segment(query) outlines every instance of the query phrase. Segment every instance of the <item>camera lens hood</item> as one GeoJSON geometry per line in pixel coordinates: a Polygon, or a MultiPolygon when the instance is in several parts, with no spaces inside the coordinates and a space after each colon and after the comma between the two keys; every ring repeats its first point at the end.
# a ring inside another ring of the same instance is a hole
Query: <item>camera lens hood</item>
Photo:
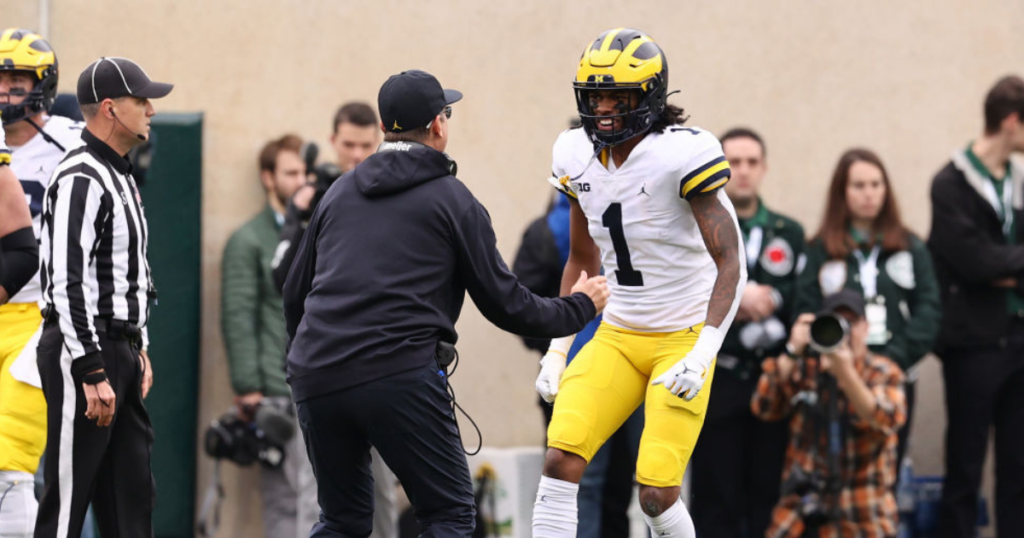
{"type": "Polygon", "coordinates": [[[835,314],[830,313],[817,316],[810,326],[810,347],[820,354],[826,354],[834,352],[847,338],[849,333],[849,325],[845,318],[835,314]]]}

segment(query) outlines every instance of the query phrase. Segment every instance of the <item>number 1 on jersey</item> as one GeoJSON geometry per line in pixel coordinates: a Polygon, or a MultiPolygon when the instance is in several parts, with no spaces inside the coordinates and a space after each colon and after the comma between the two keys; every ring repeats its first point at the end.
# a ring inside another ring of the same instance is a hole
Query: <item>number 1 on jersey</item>
{"type": "Polygon", "coordinates": [[[629,252],[624,233],[622,221],[622,211],[620,203],[612,203],[606,210],[602,216],[602,225],[609,229],[619,268],[616,272],[616,277],[619,284],[625,286],[643,286],[643,280],[642,273],[633,269],[629,252]]]}

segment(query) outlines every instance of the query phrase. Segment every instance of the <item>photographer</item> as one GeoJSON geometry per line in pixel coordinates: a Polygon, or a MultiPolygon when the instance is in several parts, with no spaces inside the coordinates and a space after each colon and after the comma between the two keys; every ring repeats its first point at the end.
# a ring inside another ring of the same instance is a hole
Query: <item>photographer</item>
{"type": "Polygon", "coordinates": [[[334,116],[333,131],[330,140],[337,158],[335,163],[324,163],[318,166],[314,166],[318,151],[315,144],[308,144],[304,148],[303,155],[307,162],[307,172],[315,178],[312,183],[299,189],[289,201],[278,247],[273,260],[273,277],[278,290],[282,289],[297,248],[313,212],[331,184],[342,175],[358,165],[376,150],[381,141],[382,134],[376,114],[370,106],[361,102],[350,102],[341,106],[334,116]]]}
{"type": "Polygon", "coordinates": [[[763,372],[751,404],[753,412],[765,421],[790,419],[790,442],[783,474],[783,495],[774,510],[771,523],[765,535],[770,538],[857,536],[871,538],[896,537],[898,512],[893,490],[896,472],[897,431],[906,421],[902,371],[891,359],[870,353],[867,344],[869,325],[865,317],[865,301],[859,293],[844,290],[824,298],[822,313],[800,315],[793,328],[786,353],[762,363],[763,372]],[[809,355],[816,350],[820,357],[809,355]]]}
{"type": "MultiPolygon", "coordinates": [[[[273,407],[290,412],[291,404],[283,364],[286,341],[282,300],[279,290],[274,287],[270,273],[285,203],[306,182],[306,167],[300,156],[301,139],[294,135],[286,135],[265,144],[258,157],[259,178],[267,200],[262,210],[234,232],[225,247],[222,264],[221,326],[239,415],[246,423],[254,419],[257,408],[273,407]]],[[[264,530],[266,538],[295,538],[299,532],[308,533],[312,521],[301,522],[297,519],[298,485],[297,477],[302,467],[308,466],[302,439],[295,438],[287,449],[285,465],[261,468],[260,492],[263,508],[264,530]]]]}
{"type": "MultiPolygon", "coordinates": [[[[318,151],[315,144],[308,143],[303,146],[302,155],[306,162],[308,175],[313,176],[312,183],[303,186],[289,199],[278,244],[272,263],[272,276],[278,292],[282,290],[289,270],[312,214],[331,184],[343,174],[353,169],[375,151],[381,142],[382,133],[376,113],[368,104],[360,102],[347,102],[339,108],[333,117],[333,132],[330,139],[337,161],[314,166],[318,151]]],[[[394,538],[398,532],[398,513],[394,474],[374,451],[371,468],[374,479],[374,498],[375,508],[373,528],[370,538],[394,538]]],[[[318,520],[319,515],[315,479],[310,468],[304,465],[298,470],[299,502],[297,511],[300,530],[307,529],[318,520]]],[[[305,537],[304,531],[299,538],[305,537]]]]}

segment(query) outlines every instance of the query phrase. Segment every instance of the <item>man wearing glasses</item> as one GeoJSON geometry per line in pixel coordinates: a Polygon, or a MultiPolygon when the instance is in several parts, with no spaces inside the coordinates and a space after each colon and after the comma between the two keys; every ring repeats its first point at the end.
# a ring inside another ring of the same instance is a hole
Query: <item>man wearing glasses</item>
{"type": "Polygon", "coordinates": [[[454,357],[455,327],[467,291],[488,320],[508,331],[539,337],[559,337],[578,332],[603,308],[609,293],[604,277],[581,277],[566,298],[540,298],[521,285],[501,258],[487,211],[455,176],[455,163],[446,154],[450,105],[463,97],[459,91],[444,90],[432,75],[421,71],[407,71],[387,79],[377,98],[386,140],[380,149],[330,188],[316,210],[300,244],[283,291],[289,338],[288,376],[318,487],[321,517],[311,537],[367,537],[372,530],[373,482],[370,470],[370,447],[374,446],[405,488],[425,537],[472,537],[475,513],[472,484],[448,393],[445,366],[454,357]]]}

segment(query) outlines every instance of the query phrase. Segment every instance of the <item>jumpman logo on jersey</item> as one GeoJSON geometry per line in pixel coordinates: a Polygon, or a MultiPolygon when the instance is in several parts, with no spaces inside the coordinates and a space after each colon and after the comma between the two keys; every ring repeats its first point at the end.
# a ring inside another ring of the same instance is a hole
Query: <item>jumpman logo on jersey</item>
{"type": "Polygon", "coordinates": [[[649,193],[647,193],[645,189],[646,187],[646,183],[644,183],[641,188],[639,193],[636,195],[647,195],[648,197],[650,196],[649,193]]]}

